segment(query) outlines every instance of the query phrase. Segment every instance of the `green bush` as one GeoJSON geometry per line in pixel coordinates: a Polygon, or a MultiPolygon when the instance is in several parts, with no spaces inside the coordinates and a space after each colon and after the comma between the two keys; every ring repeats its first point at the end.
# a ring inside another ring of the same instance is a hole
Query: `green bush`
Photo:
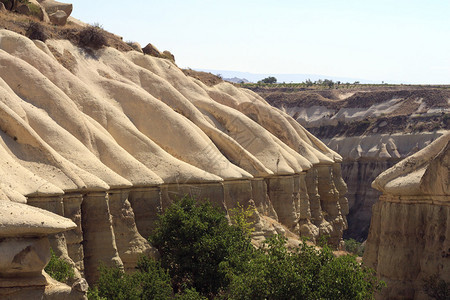
{"type": "Polygon", "coordinates": [[[30,11],[30,13],[31,15],[36,17],[40,19],[41,21],[43,18],[43,14],[40,7],[33,3],[30,3],[28,2],[26,3],[30,11]]]}
{"type": "Polygon", "coordinates": [[[141,257],[136,268],[137,272],[130,274],[126,274],[118,267],[109,268],[105,267],[100,267],[100,277],[96,285],[89,292],[89,299],[110,299],[114,300],[155,299],[172,299],[172,289],[170,283],[170,278],[166,270],[162,269],[159,262],[147,257],[141,257]]]}
{"type": "Polygon", "coordinates": [[[271,76],[268,77],[263,79],[259,81],[258,80],[258,84],[274,84],[278,81],[277,80],[275,77],[271,76]]]}
{"type": "Polygon", "coordinates": [[[192,288],[188,289],[185,289],[183,293],[181,294],[177,294],[175,297],[175,299],[180,300],[206,300],[209,298],[204,297],[194,289],[192,288]]]}
{"type": "Polygon", "coordinates": [[[347,239],[349,240],[344,240],[344,247],[345,251],[349,252],[358,256],[362,257],[364,253],[364,249],[365,249],[363,244],[353,239],[347,239]]]}
{"type": "Polygon", "coordinates": [[[74,278],[74,271],[71,265],[66,261],[62,259],[55,255],[55,254],[52,248],[51,251],[51,258],[44,270],[54,279],[61,282],[66,282],[69,280],[74,278]]]}
{"type": "Polygon", "coordinates": [[[245,272],[234,274],[228,291],[229,299],[373,299],[374,292],[382,288],[382,284],[375,277],[372,270],[361,267],[354,256],[347,256],[335,257],[329,247],[325,245],[322,249],[318,250],[314,246],[309,246],[304,242],[296,249],[291,250],[286,248],[286,238],[279,235],[267,240],[265,247],[256,250],[255,256],[247,263],[245,272]]]}
{"type": "Polygon", "coordinates": [[[173,203],[160,217],[156,228],[149,240],[159,251],[161,255],[161,262],[163,267],[168,269],[172,279],[172,286],[176,292],[183,291],[189,288],[194,288],[204,296],[212,297],[227,287],[229,283],[228,273],[241,267],[253,250],[250,240],[239,227],[229,225],[224,213],[214,207],[209,203],[197,204],[193,198],[186,197],[173,203]]]}
{"type": "Polygon", "coordinates": [[[244,206],[240,205],[238,201],[237,206],[238,207],[236,207],[229,210],[229,214],[232,224],[233,224],[242,230],[243,234],[248,238],[251,238],[251,233],[255,230],[253,225],[254,225],[252,221],[249,221],[253,215],[254,213],[253,207],[244,208],[244,206]]]}
{"type": "Polygon", "coordinates": [[[97,286],[90,290],[90,299],[179,299],[188,300],[221,299],[373,299],[375,291],[380,290],[383,285],[376,278],[372,270],[361,266],[353,255],[335,257],[330,247],[322,240],[320,249],[302,242],[299,247],[293,249],[286,246],[287,239],[279,235],[269,238],[261,248],[255,249],[250,242],[250,226],[251,209],[244,209],[241,205],[230,211],[231,226],[223,212],[215,208],[209,203],[197,204],[194,199],[186,197],[175,202],[161,215],[150,240],[159,250],[161,255],[161,263],[148,258],[141,258],[138,263],[137,272],[131,275],[126,274],[118,268],[101,268],[101,275],[97,286]]]}

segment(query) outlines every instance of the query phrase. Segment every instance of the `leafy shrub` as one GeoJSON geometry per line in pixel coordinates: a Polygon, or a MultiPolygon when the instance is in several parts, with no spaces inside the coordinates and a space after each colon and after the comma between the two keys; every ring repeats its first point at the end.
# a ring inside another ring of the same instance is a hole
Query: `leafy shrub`
{"type": "Polygon", "coordinates": [[[82,47],[88,47],[94,49],[99,49],[104,46],[108,45],[106,36],[104,31],[101,27],[100,25],[95,25],[93,26],[89,26],[85,28],[79,32],[79,45],[82,47]]]}
{"type": "Polygon", "coordinates": [[[128,275],[118,268],[101,268],[101,275],[97,286],[90,290],[90,299],[167,299],[200,300],[217,298],[226,299],[373,299],[375,291],[380,290],[384,284],[377,280],[372,269],[362,267],[352,255],[335,257],[331,249],[323,239],[320,250],[308,245],[304,240],[296,249],[287,248],[286,243],[287,239],[280,235],[269,238],[261,248],[255,250],[250,242],[249,219],[251,209],[245,210],[241,205],[231,211],[231,218],[234,225],[230,225],[224,214],[209,203],[198,204],[191,198],[186,197],[173,203],[159,218],[158,225],[149,240],[159,249],[161,256],[161,263],[145,257],[139,260],[136,273],[128,275]]]}
{"type": "Polygon", "coordinates": [[[89,299],[112,299],[116,300],[151,299],[172,299],[172,289],[170,283],[170,278],[166,270],[162,269],[160,263],[147,257],[141,257],[138,262],[135,273],[131,274],[126,274],[118,267],[109,268],[105,267],[100,267],[100,277],[96,286],[91,289],[89,293],[89,299]]]}
{"type": "Polygon", "coordinates": [[[209,203],[197,204],[193,198],[185,197],[173,203],[159,219],[157,227],[150,237],[150,242],[159,250],[163,267],[168,269],[171,276],[174,292],[182,291],[192,287],[205,296],[212,297],[228,286],[230,270],[237,270],[243,265],[253,250],[250,239],[244,235],[243,230],[236,226],[230,226],[223,212],[215,208],[209,203]]]}
{"type": "Polygon", "coordinates": [[[243,231],[244,235],[249,238],[251,238],[251,233],[255,230],[253,226],[253,222],[249,221],[253,215],[254,213],[253,207],[249,206],[246,210],[241,204],[237,203],[237,207],[230,209],[229,214],[231,220],[233,224],[234,224],[243,231]]]}
{"type": "Polygon", "coordinates": [[[335,257],[329,247],[325,245],[322,249],[318,250],[312,246],[308,246],[304,241],[298,249],[288,250],[285,244],[287,239],[279,235],[267,240],[265,247],[256,250],[254,257],[248,263],[244,272],[234,274],[229,289],[229,299],[373,299],[374,292],[382,288],[382,283],[378,282],[371,269],[362,268],[353,256],[347,256],[335,257]]]}
{"type": "Polygon", "coordinates": [[[88,300],[106,300],[106,298],[102,297],[100,297],[98,288],[96,287],[91,288],[91,286],[88,290],[87,295],[88,300]]]}
{"type": "Polygon", "coordinates": [[[175,297],[175,299],[180,300],[207,300],[207,298],[199,294],[195,289],[191,288],[189,289],[185,289],[183,293],[181,294],[177,294],[175,297]]]}
{"type": "Polygon", "coordinates": [[[257,82],[259,83],[270,84],[274,84],[278,81],[277,80],[275,77],[271,76],[268,77],[263,79],[259,81],[257,82]]]}
{"type": "Polygon", "coordinates": [[[44,270],[54,279],[61,282],[66,282],[70,279],[73,279],[75,275],[72,266],[66,261],[62,259],[55,255],[54,251],[51,248],[51,258],[44,270]]]}
{"type": "Polygon", "coordinates": [[[27,37],[33,40],[39,40],[45,42],[48,38],[48,36],[45,30],[45,29],[40,23],[36,22],[30,22],[30,23],[27,29],[26,34],[27,37]]]}
{"type": "Polygon", "coordinates": [[[347,239],[349,240],[344,240],[344,247],[345,251],[352,253],[358,256],[362,257],[364,253],[364,245],[361,243],[353,239],[347,239]]]}

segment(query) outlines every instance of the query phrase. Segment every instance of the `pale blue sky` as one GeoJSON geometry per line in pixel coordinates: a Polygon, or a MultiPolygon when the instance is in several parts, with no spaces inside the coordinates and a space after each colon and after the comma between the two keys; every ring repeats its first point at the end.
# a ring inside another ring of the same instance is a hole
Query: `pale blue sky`
{"type": "Polygon", "coordinates": [[[322,0],[296,1],[290,0],[268,1],[264,0],[218,1],[196,0],[123,1],[109,0],[66,0],[74,5],[72,16],[88,23],[98,22],[107,30],[122,36],[127,41],[137,41],[144,47],[149,41],[159,49],[172,51],[180,67],[241,71],[255,73],[287,73],[320,74],[331,76],[358,78],[376,81],[393,81],[407,83],[450,83],[450,1],[446,0],[379,0],[375,1],[357,0],[322,0]]]}

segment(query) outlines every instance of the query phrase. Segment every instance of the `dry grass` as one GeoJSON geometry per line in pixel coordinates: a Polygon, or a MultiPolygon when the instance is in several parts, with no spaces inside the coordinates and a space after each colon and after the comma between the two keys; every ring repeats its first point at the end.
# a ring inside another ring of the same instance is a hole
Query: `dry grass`
{"type": "MultiPolygon", "coordinates": [[[[0,28],[6,29],[20,34],[26,36],[31,23],[34,22],[40,24],[44,32],[49,39],[66,39],[76,45],[80,45],[80,32],[86,27],[71,23],[70,22],[64,26],[56,26],[42,22],[37,17],[23,15],[8,11],[0,11],[0,28]]],[[[106,40],[107,45],[121,51],[130,51],[134,49],[123,41],[121,37],[118,36],[103,30],[102,33],[106,40]]]]}
{"type": "Polygon", "coordinates": [[[208,86],[213,86],[219,83],[223,82],[223,80],[219,77],[211,73],[204,72],[192,70],[193,69],[182,69],[183,73],[188,76],[195,78],[199,80],[208,86]]]}

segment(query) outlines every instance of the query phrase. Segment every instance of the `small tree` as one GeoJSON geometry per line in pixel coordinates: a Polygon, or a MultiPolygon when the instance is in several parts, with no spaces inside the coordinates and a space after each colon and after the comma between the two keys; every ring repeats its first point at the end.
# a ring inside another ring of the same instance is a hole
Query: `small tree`
{"type": "Polygon", "coordinates": [[[170,282],[170,278],[166,270],[161,267],[160,263],[150,258],[143,256],[139,260],[136,268],[137,272],[130,274],[126,274],[118,267],[109,268],[105,267],[100,267],[100,277],[95,287],[91,288],[88,294],[89,299],[112,299],[117,300],[162,299],[173,299],[173,294],[170,282]]]}
{"type": "Polygon", "coordinates": [[[305,82],[306,86],[309,87],[313,85],[314,83],[309,79],[308,78],[305,82]]]}
{"type": "Polygon", "coordinates": [[[71,265],[66,261],[59,257],[55,255],[53,249],[50,249],[51,253],[51,257],[49,262],[45,268],[44,270],[54,279],[56,280],[64,283],[74,278],[75,274],[73,269],[71,265]]]}
{"type": "Polygon", "coordinates": [[[326,86],[331,89],[334,85],[334,82],[332,80],[326,79],[323,81],[323,85],[326,86]]]}
{"type": "Polygon", "coordinates": [[[215,208],[208,202],[198,205],[193,198],[186,197],[173,203],[160,217],[156,227],[149,240],[160,251],[162,267],[167,268],[172,279],[172,285],[176,293],[192,287],[205,296],[212,297],[228,286],[229,281],[228,274],[231,270],[239,269],[244,263],[246,255],[250,255],[253,249],[249,238],[244,234],[244,230],[236,226],[230,226],[224,212],[215,208]]]}
{"type": "Polygon", "coordinates": [[[258,83],[273,84],[275,84],[277,81],[278,80],[274,77],[270,76],[266,78],[265,78],[260,81],[258,81],[258,83]]]}

